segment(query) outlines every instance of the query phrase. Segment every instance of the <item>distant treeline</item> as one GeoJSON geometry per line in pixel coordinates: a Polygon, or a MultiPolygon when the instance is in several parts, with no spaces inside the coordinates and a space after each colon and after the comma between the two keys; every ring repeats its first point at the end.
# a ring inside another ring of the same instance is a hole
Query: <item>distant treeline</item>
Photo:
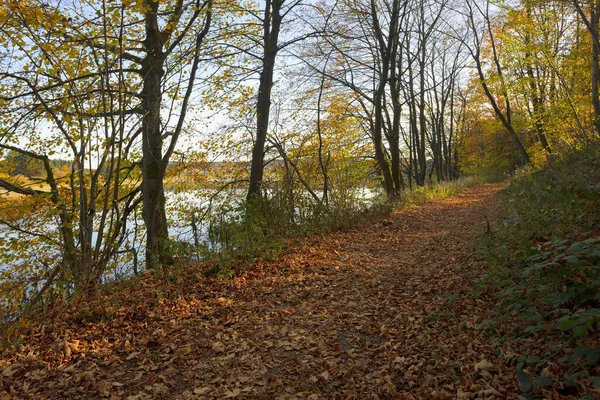
{"type": "MultiPolygon", "coordinates": [[[[28,156],[24,154],[11,150],[6,153],[0,161],[0,173],[4,173],[13,176],[21,175],[31,178],[40,176],[44,176],[44,166],[42,161],[28,156]]],[[[53,170],[61,170],[65,172],[69,171],[73,161],[58,159],[51,159],[50,163],[53,170]]]]}

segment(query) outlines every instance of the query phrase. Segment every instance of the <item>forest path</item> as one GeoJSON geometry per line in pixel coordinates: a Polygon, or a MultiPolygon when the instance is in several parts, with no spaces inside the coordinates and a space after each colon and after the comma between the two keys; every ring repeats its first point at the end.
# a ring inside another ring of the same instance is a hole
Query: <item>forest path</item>
{"type": "MultiPolygon", "coordinates": [[[[179,282],[162,289],[162,298],[155,297],[156,287],[146,287],[142,279],[135,294],[155,307],[118,307],[106,325],[85,324],[65,330],[51,339],[59,344],[53,359],[50,352],[46,351],[47,372],[35,380],[27,377],[28,389],[37,392],[33,397],[76,398],[87,392],[89,398],[172,399],[239,398],[278,399],[467,398],[516,398],[514,373],[504,367],[505,350],[488,340],[480,324],[493,306],[491,296],[472,297],[472,281],[486,270],[486,265],[475,258],[473,248],[479,235],[486,230],[486,220],[497,215],[500,203],[497,192],[501,185],[487,184],[467,188],[458,196],[399,211],[384,220],[351,231],[315,238],[313,242],[290,250],[277,263],[264,262],[233,280],[189,283],[184,291],[179,282]],[[63,354],[75,338],[80,341],[70,354],[63,354]]],[[[42,353],[42,343],[32,346],[42,353]]]]}

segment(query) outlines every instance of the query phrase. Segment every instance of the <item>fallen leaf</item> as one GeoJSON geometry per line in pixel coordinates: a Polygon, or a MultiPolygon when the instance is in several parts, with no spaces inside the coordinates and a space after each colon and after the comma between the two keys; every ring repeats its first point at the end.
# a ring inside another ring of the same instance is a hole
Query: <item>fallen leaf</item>
{"type": "Polygon", "coordinates": [[[225,393],[225,398],[233,398],[238,396],[241,392],[241,390],[236,388],[230,391],[228,389],[225,393]]]}
{"type": "Polygon", "coordinates": [[[387,336],[389,332],[389,329],[384,325],[383,324],[380,328],[380,335],[383,336],[387,336]]]}
{"type": "Polygon", "coordinates": [[[487,360],[482,360],[474,366],[475,371],[488,371],[494,369],[494,365],[490,362],[487,360]]]}
{"type": "Polygon", "coordinates": [[[137,357],[140,353],[141,352],[134,352],[130,354],[129,354],[125,359],[129,361],[137,357]]]}
{"type": "Polygon", "coordinates": [[[194,389],[193,392],[193,393],[197,395],[201,395],[206,393],[210,391],[211,389],[212,388],[207,386],[205,387],[199,387],[194,389]]]}
{"type": "Polygon", "coordinates": [[[5,377],[11,377],[19,370],[15,369],[12,369],[12,365],[10,365],[2,371],[2,375],[5,377]]]}
{"type": "Polygon", "coordinates": [[[214,342],[212,346],[212,350],[217,353],[223,353],[225,350],[224,344],[221,342],[214,342]]]}
{"type": "Polygon", "coordinates": [[[188,344],[178,348],[175,352],[175,354],[179,356],[184,356],[189,354],[192,352],[192,348],[190,344],[188,344]]]}

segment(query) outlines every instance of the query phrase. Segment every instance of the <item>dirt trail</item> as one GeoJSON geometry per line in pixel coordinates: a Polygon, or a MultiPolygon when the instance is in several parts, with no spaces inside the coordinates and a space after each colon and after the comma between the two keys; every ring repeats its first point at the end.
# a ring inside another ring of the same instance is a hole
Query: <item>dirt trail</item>
{"type": "MultiPolygon", "coordinates": [[[[516,398],[514,372],[503,366],[508,351],[489,341],[479,324],[492,306],[485,297],[473,298],[471,281],[486,269],[473,255],[475,238],[486,229],[486,218],[493,218],[498,209],[497,185],[479,185],[463,191],[459,196],[398,212],[386,219],[355,231],[316,238],[313,243],[292,250],[276,263],[265,262],[236,279],[223,282],[187,279],[187,285],[176,282],[158,289],[143,280],[135,288],[131,304],[115,304],[97,321],[66,320],[64,324],[54,323],[53,331],[33,326],[19,358],[13,357],[9,372],[3,374],[4,386],[19,398],[68,398],[193,399],[198,398],[319,399],[516,398]],[[33,351],[30,361],[24,358],[29,351],[33,351]]],[[[9,360],[4,356],[4,373],[9,360]]]]}

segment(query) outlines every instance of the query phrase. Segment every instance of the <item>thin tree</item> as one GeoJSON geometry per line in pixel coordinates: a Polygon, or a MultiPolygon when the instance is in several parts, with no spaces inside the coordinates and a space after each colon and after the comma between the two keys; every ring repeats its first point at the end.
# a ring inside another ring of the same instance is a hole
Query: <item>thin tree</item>
{"type": "Polygon", "coordinates": [[[509,134],[524,164],[530,164],[530,158],[528,153],[518,136],[512,122],[512,114],[511,101],[500,60],[496,41],[494,33],[493,21],[490,15],[490,2],[486,0],[483,7],[473,0],[466,1],[467,11],[467,23],[471,30],[472,43],[465,43],[471,55],[475,65],[481,86],[493,109],[495,114],[509,134]],[[500,94],[504,103],[504,113],[501,109],[495,96],[490,89],[484,68],[484,61],[482,55],[483,44],[486,38],[491,48],[491,62],[500,81],[500,94]],[[478,24],[476,20],[477,15],[481,17],[482,21],[482,25],[478,24]]]}

